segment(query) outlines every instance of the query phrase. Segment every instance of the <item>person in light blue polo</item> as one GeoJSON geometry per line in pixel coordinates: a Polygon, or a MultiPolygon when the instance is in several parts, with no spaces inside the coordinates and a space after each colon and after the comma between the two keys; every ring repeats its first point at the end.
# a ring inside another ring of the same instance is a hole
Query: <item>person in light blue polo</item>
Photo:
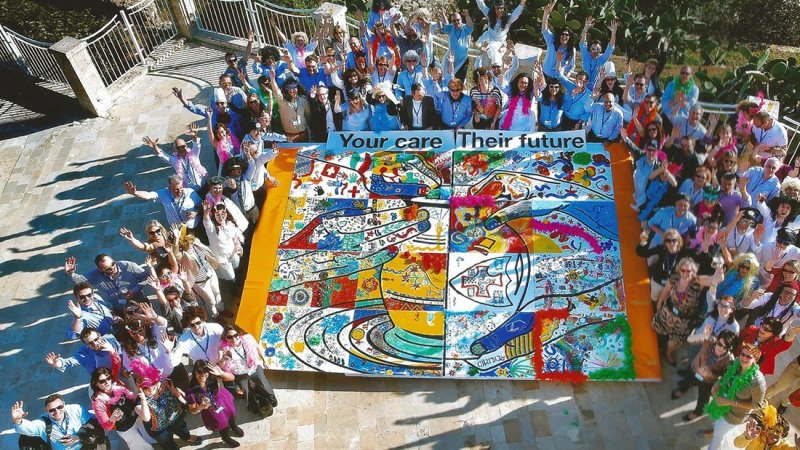
{"type": "Polygon", "coordinates": [[[597,102],[586,106],[586,111],[590,113],[591,128],[587,136],[588,142],[600,142],[615,141],[619,140],[620,130],[623,124],[623,113],[620,107],[615,104],[615,99],[614,94],[609,92],[602,96],[603,102],[597,102]]]}
{"type": "Polygon", "coordinates": [[[562,106],[563,116],[561,120],[561,129],[567,131],[582,127],[584,122],[589,119],[589,114],[586,110],[586,106],[592,104],[591,90],[587,89],[588,75],[585,71],[579,71],[575,78],[575,82],[573,82],[563,75],[563,72],[558,72],[556,77],[566,89],[564,94],[562,106]]]}
{"type": "Polygon", "coordinates": [[[770,200],[780,192],[780,181],[775,174],[781,164],[778,158],[772,157],[765,162],[764,167],[750,167],[742,176],[746,185],[746,190],[754,203],[759,201],[759,195],[763,194],[766,200],[770,200]]]}
{"type": "Polygon", "coordinates": [[[588,30],[594,25],[594,17],[587,17],[584,28],[581,35],[579,46],[581,57],[583,70],[589,74],[589,83],[593,85],[600,71],[600,70],[612,55],[615,47],[616,34],[618,23],[617,19],[612,20],[609,26],[611,33],[611,38],[603,53],[600,40],[593,40],[587,44],[587,38],[588,30]]]}
{"type": "Polygon", "coordinates": [[[463,92],[463,83],[460,79],[454,78],[448,83],[449,95],[443,94],[439,100],[438,109],[441,119],[442,129],[453,129],[457,130],[463,128],[472,119],[472,101],[470,97],[463,92]]]}
{"type": "Polygon", "coordinates": [[[679,123],[688,118],[690,110],[696,103],[699,97],[699,88],[695,83],[693,75],[693,70],[691,66],[682,66],[680,70],[680,74],[667,84],[662,99],[662,110],[671,124],[679,123]]]}
{"type": "Polygon", "coordinates": [[[665,207],[658,210],[652,218],[648,221],[648,225],[655,234],[651,242],[651,248],[661,244],[663,239],[664,232],[672,227],[677,230],[681,236],[685,236],[690,229],[696,226],[697,219],[689,210],[691,205],[689,197],[685,194],[677,194],[674,207],[665,207]]]}

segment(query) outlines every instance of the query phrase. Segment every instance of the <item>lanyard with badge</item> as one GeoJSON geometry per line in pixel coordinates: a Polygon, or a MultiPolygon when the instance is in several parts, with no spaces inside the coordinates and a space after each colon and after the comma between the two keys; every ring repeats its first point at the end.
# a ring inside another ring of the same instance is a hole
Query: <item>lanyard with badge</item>
{"type": "Polygon", "coordinates": [[[209,356],[207,352],[208,349],[210,344],[210,338],[207,331],[206,327],[204,327],[204,337],[205,347],[198,341],[194,334],[190,330],[190,334],[197,345],[204,353],[208,361],[209,356]]]}

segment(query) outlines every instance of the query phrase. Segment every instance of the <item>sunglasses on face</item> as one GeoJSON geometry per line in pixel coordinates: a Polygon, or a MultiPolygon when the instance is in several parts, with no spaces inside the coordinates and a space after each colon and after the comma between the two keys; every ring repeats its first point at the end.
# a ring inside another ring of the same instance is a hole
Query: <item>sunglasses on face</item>
{"type": "Polygon", "coordinates": [[[226,104],[226,102],[216,102],[214,103],[218,106],[225,106],[226,104]]]}
{"type": "Polygon", "coordinates": [[[110,266],[104,269],[101,269],[102,272],[107,273],[113,273],[117,264],[114,260],[110,266]]]}
{"type": "Polygon", "coordinates": [[[738,268],[741,270],[741,269],[748,270],[748,271],[752,268],[748,265],[742,265],[738,268]]]}
{"type": "Polygon", "coordinates": [[[187,148],[187,145],[185,144],[181,144],[183,145],[176,145],[175,148],[179,150],[183,150],[187,148]]]}
{"type": "Polygon", "coordinates": [[[105,378],[100,378],[97,380],[97,384],[100,385],[106,384],[111,382],[111,378],[107,377],[105,378]]]}
{"type": "Polygon", "coordinates": [[[378,66],[381,67],[388,67],[388,64],[386,63],[378,63],[378,66]]]}
{"type": "Polygon", "coordinates": [[[674,243],[678,243],[679,241],[680,240],[673,238],[669,238],[671,239],[665,239],[665,243],[669,243],[667,244],[674,243]]]}
{"type": "Polygon", "coordinates": [[[148,234],[153,235],[157,235],[161,233],[161,229],[159,228],[151,230],[150,231],[149,229],[148,234]]]}
{"type": "Polygon", "coordinates": [[[230,334],[226,336],[226,339],[230,341],[234,340],[234,339],[238,338],[239,334],[237,333],[233,333],[235,334],[230,334]]]}
{"type": "Polygon", "coordinates": [[[79,294],[77,297],[79,300],[87,300],[93,298],[93,292],[88,294],[82,295],[79,294]]]}
{"type": "Polygon", "coordinates": [[[64,409],[65,405],[63,404],[62,404],[50,409],[48,409],[48,413],[53,414],[64,409]]]}
{"type": "Polygon", "coordinates": [[[730,303],[720,303],[719,307],[722,308],[728,309],[732,309],[733,307],[734,306],[730,303]]]}
{"type": "Polygon", "coordinates": [[[644,83],[638,82],[633,84],[636,86],[641,87],[645,86],[644,85],[644,83]]]}
{"type": "Polygon", "coordinates": [[[196,328],[201,326],[203,322],[199,320],[192,322],[188,325],[192,328],[196,328]]]}

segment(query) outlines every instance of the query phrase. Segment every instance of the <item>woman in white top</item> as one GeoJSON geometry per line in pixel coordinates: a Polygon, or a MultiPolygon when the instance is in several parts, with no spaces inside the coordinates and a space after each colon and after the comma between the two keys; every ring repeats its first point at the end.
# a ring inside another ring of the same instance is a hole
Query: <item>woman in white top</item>
{"type": "Polygon", "coordinates": [[[476,42],[479,47],[485,42],[489,42],[489,50],[496,51],[506,42],[511,25],[520,17],[525,6],[527,0],[522,0],[515,10],[509,15],[507,11],[503,0],[495,0],[492,8],[489,8],[483,0],[476,0],[478,7],[487,18],[488,24],[486,29],[476,42]]]}
{"type": "Polygon", "coordinates": [[[235,281],[235,269],[238,268],[243,251],[244,237],[243,233],[247,227],[247,221],[238,225],[227,209],[223,201],[212,206],[210,202],[204,200],[203,207],[203,222],[209,241],[209,247],[217,258],[218,264],[215,270],[219,280],[235,281]]]}
{"type": "Polygon", "coordinates": [[[506,109],[500,118],[500,130],[525,131],[535,131],[537,119],[536,114],[537,110],[536,99],[539,96],[540,88],[544,84],[543,79],[537,86],[531,77],[526,73],[520,73],[511,83],[511,91],[506,109]]]}
{"type": "Polygon", "coordinates": [[[258,344],[252,335],[242,333],[232,325],[226,325],[223,329],[219,347],[219,366],[227,372],[234,374],[237,387],[241,389],[247,399],[249,410],[258,409],[254,394],[251,390],[251,386],[261,394],[266,396],[271,406],[275,407],[278,403],[272,386],[265,375],[266,359],[258,344]]]}

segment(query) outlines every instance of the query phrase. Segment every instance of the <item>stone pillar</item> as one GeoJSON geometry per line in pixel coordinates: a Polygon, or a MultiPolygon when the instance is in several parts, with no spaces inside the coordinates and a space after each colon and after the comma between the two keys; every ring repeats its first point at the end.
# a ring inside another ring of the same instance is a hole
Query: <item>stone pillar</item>
{"type": "Polygon", "coordinates": [[[48,48],[63,72],[81,106],[92,114],[98,116],[106,115],[111,104],[111,99],[99,73],[90,56],[87,43],[72,37],[65,37],[48,48]]]}
{"type": "Polygon", "coordinates": [[[322,18],[329,16],[333,18],[333,25],[339,25],[343,28],[345,35],[345,43],[349,37],[348,27],[346,21],[346,14],[347,10],[346,6],[325,2],[310,15],[317,21],[318,25],[322,23],[322,18]]]}
{"type": "Polygon", "coordinates": [[[168,0],[168,6],[172,14],[176,28],[179,34],[186,39],[192,39],[191,25],[194,14],[194,2],[184,2],[184,0],[168,0]],[[187,9],[191,7],[191,10],[187,9]]]}

